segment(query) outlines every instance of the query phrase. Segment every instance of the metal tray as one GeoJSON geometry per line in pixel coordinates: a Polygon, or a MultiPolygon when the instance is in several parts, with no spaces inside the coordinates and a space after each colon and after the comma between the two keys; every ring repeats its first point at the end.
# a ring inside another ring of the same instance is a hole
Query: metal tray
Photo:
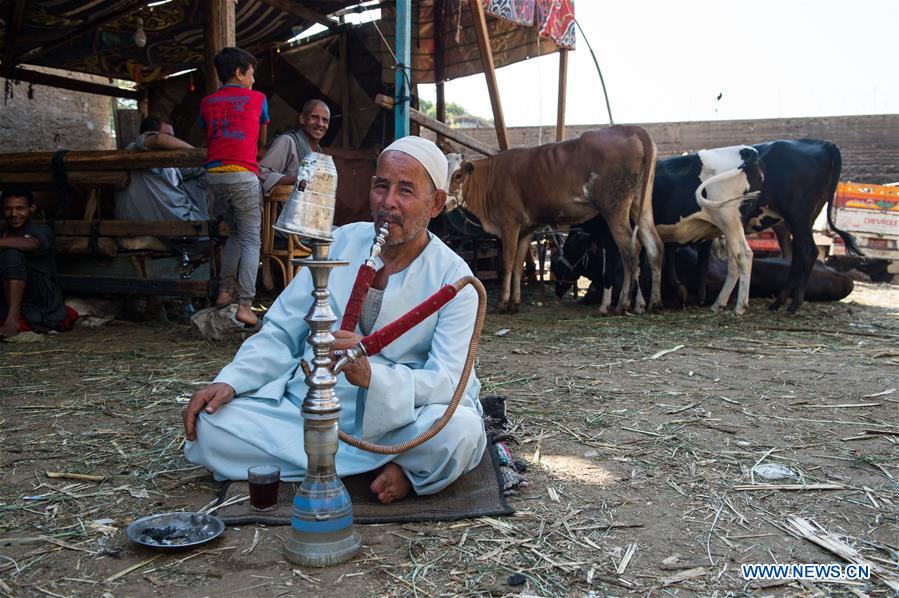
{"type": "Polygon", "coordinates": [[[135,521],[126,528],[126,535],[133,542],[155,549],[170,550],[187,548],[207,543],[220,535],[224,530],[225,526],[223,520],[212,515],[189,512],[171,512],[148,516],[135,521]]]}

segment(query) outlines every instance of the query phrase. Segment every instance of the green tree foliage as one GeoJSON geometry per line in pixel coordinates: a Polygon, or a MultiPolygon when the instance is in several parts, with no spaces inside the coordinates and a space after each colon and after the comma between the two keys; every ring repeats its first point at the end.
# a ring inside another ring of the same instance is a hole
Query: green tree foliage
{"type": "MultiPolygon", "coordinates": [[[[470,116],[470,113],[462,106],[453,102],[446,104],[446,116],[447,124],[454,126],[455,117],[470,116]]],[[[419,110],[432,118],[436,119],[436,107],[435,103],[419,98],[419,110]]]]}

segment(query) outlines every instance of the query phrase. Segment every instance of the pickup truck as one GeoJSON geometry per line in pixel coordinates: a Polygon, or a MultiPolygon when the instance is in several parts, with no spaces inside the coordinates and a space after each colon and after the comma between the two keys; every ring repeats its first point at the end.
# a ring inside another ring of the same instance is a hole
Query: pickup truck
{"type": "MultiPolygon", "coordinates": [[[[837,235],[832,235],[828,253],[832,260],[839,262],[866,260],[867,264],[865,270],[880,273],[874,277],[886,282],[899,273],[899,184],[884,185],[850,182],[840,182],[837,187],[833,211],[834,223],[840,228],[850,233],[856,238],[865,258],[849,257],[842,241],[837,235]]],[[[821,237],[818,233],[827,232],[826,215],[823,211],[815,225],[816,241],[821,237]]]]}

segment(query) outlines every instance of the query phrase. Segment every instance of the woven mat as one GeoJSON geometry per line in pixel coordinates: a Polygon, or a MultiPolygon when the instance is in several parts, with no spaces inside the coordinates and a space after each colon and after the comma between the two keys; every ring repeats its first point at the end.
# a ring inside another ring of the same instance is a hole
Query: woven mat
{"type": "MultiPolygon", "coordinates": [[[[513,514],[514,510],[508,506],[503,496],[495,445],[489,445],[481,462],[477,467],[437,494],[424,496],[415,496],[387,505],[381,504],[370,490],[370,485],[375,477],[374,473],[363,474],[342,478],[352,499],[354,522],[363,524],[420,522],[425,521],[448,521],[486,516],[500,516],[513,514]]],[[[214,513],[223,518],[227,526],[259,523],[271,525],[290,525],[291,506],[299,483],[280,483],[278,503],[274,510],[263,512],[254,511],[250,506],[248,500],[220,509],[214,513]]],[[[246,481],[225,482],[220,495],[222,501],[241,495],[248,495],[248,486],[246,481]]]]}

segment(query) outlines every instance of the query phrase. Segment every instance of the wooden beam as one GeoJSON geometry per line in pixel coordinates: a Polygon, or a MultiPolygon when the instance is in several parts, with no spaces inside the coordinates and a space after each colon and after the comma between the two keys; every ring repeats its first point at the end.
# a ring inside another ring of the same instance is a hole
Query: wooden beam
{"type": "Polygon", "coordinates": [[[493,57],[484,10],[479,0],[469,0],[468,5],[472,14],[475,31],[494,116],[494,121],[500,150],[507,150],[510,146],[502,109],[496,77],[493,57]]]}
{"type": "Polygon", "coordinates": [[[174,296],[188,295],[192,297],[201,298],[209,296],[210,282],[201,280],[159,279],[132,277],[116,277],[60,274],[55,277],[62,290],[74,293],[91,295],[102,294],[128,294],[174,296]]]}
{"type": "MultiPolygon", "coordinates": [[[[496,154],[497,150],[464,133],[457,129],[453,129],[446,125],[430,117],[418,110],[412,109],[410,112],[410,120],[417,123],[421,126],[433,131],[463,146],[476,151],[484,155],[488,156],[496,154]]],[[[393,109],[394,103],[393,98],[378,93],[375,99],[375,103],[385,109],[393,109]]]]}
{"type": "Polygon", "coordinates": [[[15,57],[15,62],[31,61],[36,58],[72,41],[85,34],[95,30],[120,17],[135,11],[144,0],[122,0],[116,9],[92,21],[85,23],[77,28],[72,32],[57,40],[30,50],[15,57]]]}
{"type": "MultiPolygon", "coordinates": [[[[80,171],[67,173],[67,180],[72,187],[82,187],[86,188],[101,187],[125,188],[129,181],[129,171],[80,171]]],[[[56,185],[56,180],[50,169],[42,171],[32,172],[0,172],[0,185],[56,185]]]]}
{"type": "MultiPolygon", "coordinates": [[[[150,151],[128,150],[108,150],[70,151],[63,157],[63,163],[69,171],[97,171],[142,169],[156,167],[191,167],[205,164],[206,149],[198,148],[178,150],[154,150],[150,151]]],[[[20,153],[0,154],[0,172],[30,172],[43,171],[52,172],[52,161],[54,152],[32,152],[30,153],[20,153]]]]}
{"type": "Polygon", "coordinates": [[[4,39],[5,48],[3,58],[3,66],[10,69],[14,64],[14,52],[15,46],[24,16],[25,0],[15,0],[10,9],[10,15],[7,24],[4,39]]]}
{"type": "MultiPolygon", "coordinates": [[[[209,236],[209,221],[141,221],[119,220],[104,220],[100,221],[97,232],[92,231],[92,222],[83,220],[57,220],[54,224],[54,228],[57,235],[68,236],[85,236],[93,233],[100,236],[115,237],[147,236],[160,237],[184,237],[193,238],[209,236]]],[[[220,233],[226,234],[227,230],[223,224],[220,229],[220,233]]]]}
{"type": "Polygon", "coordinates": [[[277,9],[302,19],[324,25],[330,29],[336,27],[337,23],[326,16],[318,12],[304,6],[300,3],[293,0],[259,0],[262,2],[277,9]]]}
{"type": "Polygon", "coordinates": [[[559,70],[558,93],[557,112],[556,135],[556,141],[559,142],[563,140],[565,136],[565,117],[566,105],[567,83],[568,57],[568,50],[562,47],[559,51],[559,70]]]}
{"type": "Polygon", "coordinates": [[[237,0],[205,0],[206,11],[206,19],[204,23],[205,77],[205,90],[207,95],[216,91],[224,82],[219,81],[214,64],[214,56],[224,48],[236,46],[235,4],[237,0]]]}
{"type": "Polygon", "coordinates": [[[139,92],[134,90],[121,89],[113,86],[78,80],[22,68],[15,67],[10,69],[0,68],[0,76],[9,79],[86,93],[114,97],[118,97],[137,100],[140,96],[139,92]]]}

